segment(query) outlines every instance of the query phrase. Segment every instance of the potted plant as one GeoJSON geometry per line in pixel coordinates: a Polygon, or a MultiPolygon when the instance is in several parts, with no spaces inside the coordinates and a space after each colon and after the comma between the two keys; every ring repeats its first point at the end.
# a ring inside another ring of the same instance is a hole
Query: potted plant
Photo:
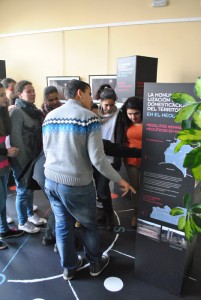
{"type": "MultiPolygon", "coordinates": [[[[183,166],[191,170],[195,180],[201,181],[201,77],[198,77],[195,83],[194,90],[195,98],[186,93],[179,92],[171,94],[171,99],[175,102],[185,106],[179,110],[175,117],[174,121],[181,124],[182,129],[177,133],[177,137],[180,141],[174,149],[175,153],[179,152],[183,145],[189,145],[193,148],[186,156],[183,163],[183,166]]],[[[176,207],[171,209],[170,213],[172,216],[183,215],[179,218],[178,225],[178,229],[184,231],[188,241],[192,241],[196,234],[201,234],[201,203],[192,204],[192,199],[189,193],[186,193],[183,198],[184,206],[187,211],[184,217],[184,209],[176,207]]]]}

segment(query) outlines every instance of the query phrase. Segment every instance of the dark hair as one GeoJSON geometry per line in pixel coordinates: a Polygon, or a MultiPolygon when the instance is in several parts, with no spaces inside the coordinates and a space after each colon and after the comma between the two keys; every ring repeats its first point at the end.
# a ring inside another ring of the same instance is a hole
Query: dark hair
{"type": "Polygon", "coordinates": [[[106,88],[101,92],[100,97],[101,102],[102,100],[111,99],[115,101],[117,100],[117,96],[115,92],[112,88],[106,88]]]}
{"type": "Polygon", "coordinates": [[[70,98],[74,99],[76,95],[76,93],[79,89],[84,92],[88,88],[90,88],[90,85],[87,83],[79,80],[75,80],[76,79],[72,80],[69,80],[64,89],[64,93],[65,99],[70,99],[70,98]]]}
{"type": "Polygon", "coordinates": [[[92,102],[91,109],[98,109],[98,105],[96,103],[92,102]]]}
{"type": "Polygon", "coordinates": [[[12,83],[16,83],[16,81],[14,79],[10,78],[4,78],[1,82],[4,88],[8,88],[9,84],[12,83]]]}
{"type": "Polygon", "coordinates": [[[102,84],[97,91],[94,98],[95,100],[99,100],[100,99],[100,95],[102,91],[106,88],[110,88],[112,87],[108,84],[102,84]]]}
{"type": "Polygon", "coordinates": [[[58,94],[58,91],[56,87],[54,86],[49,86],[45,88],[44,89],[43,95],[45,100],[49,94],[54,93],[54,92],[58,94]]]}
{"type": "Polygon", "coordinates": [[[143,110],[143,99],[139,97],[135,96],[133,97],[129,97],[125,102],[121,108],[122,118],[122,122],[123,120],[126,130],[132,123],[132,121],[128,118],[127,113],[127,109],[136,109],[140,111],[141,113],[141,118],[142,120],[143,110]]]}
{"type": "Polygon", "coordinates": [[[26,80],[22,80],[18,82],[15,87],[15,93],[17,94],[18,93],[22,93],[26,85],[32,85],[32,83],[26,80]]]}
{"type": "MultiPolygon", "coordinates": [[[[11,126],[10,118],[9,115],[8,111],[8,107],[7,106],[5,107],[0,107],[0,136],[5,136],[10,134],[11,126]]],[[[0,88],[4,88],[3,84],[0,83],[0,88]]]]}

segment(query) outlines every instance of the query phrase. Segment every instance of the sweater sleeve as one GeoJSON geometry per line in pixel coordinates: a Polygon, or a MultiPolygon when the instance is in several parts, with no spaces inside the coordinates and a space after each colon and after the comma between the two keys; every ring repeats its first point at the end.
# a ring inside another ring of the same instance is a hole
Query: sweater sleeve
{"type": "Polygon", "coordinates": [[[87,144],[89,156],[92,163],[95,168],[103,175],[112,181],[116,182],[120,182],[121,177],[118,172],[117,173],[108,161],[105,155],[103,147],[103,143],[101,133],[101,128],[94,130],[89,133],[88,138],[87,144]]]}

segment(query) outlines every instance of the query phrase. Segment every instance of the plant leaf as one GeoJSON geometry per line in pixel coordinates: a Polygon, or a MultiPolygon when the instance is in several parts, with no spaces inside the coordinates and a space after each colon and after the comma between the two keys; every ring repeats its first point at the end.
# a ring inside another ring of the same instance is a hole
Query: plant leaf
{"type": "Polygon", "coordinates": [[[185,146],[185,142],[180,142],[175,146],[174,153],[178,153],[182,147],[184,144],[185,146]]]}
{"type": "Polygon", "coordinates": [[[193,118],[194,122],[196,125],[197,126],[200,128],[201,128],[201,111],[200,110],[196,110],[193,114],[193,118]]]}
{"type": "Polygon", "coordinates": [[[194,231],[191,226],[190,221],[189,219],[186,220],[185,229],[185,234],[188,241],[189,239],[190,243],[193,239],[194,235],[194,231]]]}
{"type": "Polygon", "coordinates": [[[195,89],[195,93],[197,97],[201,99],[201,77],[198,77],[195,84],[195,88],[193,89],[195,89]]]}
{"type": "Polygon", "coordinates": [[[174,121],[178,123],[180,123],[184,120],[186,120],[190,118],[193,113],[196,109],[198,105],[197,103],[192,103],[194,104],[190,104],[182,108],[176,113],[174,121]]]}
{"type": "Polygon", "coordinates": [[[191,210],[193,213],[200,214],[200,218],[201,216],[201,203],[196,203],[192,205],[191,210]]]}
{"type": "Polygon", "coordinates": [[[190,128],[191,128],[191,120],[183,120],[181,124],[182,128],[182,130],[184,130],[190,128]]]}
{"type": "Polygon", "coordinates": [[[201,217],[200,217],[196,215],[192,214],[192,218],[197,227],[199,227],[201,231],[201,218],[201,217]]]}
{"type": "Polygon", "coordinates": [[[191,195],[189,193],[185,193],[183,200],[184,201],[184,205],[187,210],[189,210],[191,199],[191,195]]]}
{"type": "Polygon", "coordinates": [[[188,153],[187,153],[183,163],[183,167],[193,169],[191,168],[199,167],[197,166],[201,165],[201,147],[198,147],[192,150],[188,153]]]}
{"type": "Polygon", "coordinates": [[[175,102],[183,105],[193,103],[197,102],[196,101],[192,96],[186,93],[180,92],[176,92],[178,93],[173,93],[170,98],[175,102]]]}
{"type": "Polygon", "coordinates": [[[179,219],[178,224],[178,229],[180,230],[184,230],[186,223],[186,218],[183,216],[182,215],[179,219]]]}
{"type": "Polygon", "coordinates": [[[201,130],[197,129],[194,129],[190,128],[188,129],[182,130],[177,133],[177,139],[178,137],[181,141],[185,141],[186,145],[187,144],[194,142],[201,142],[201,130]]]}
{"type": "Polygon", "coordinates": [[[170,215],[175,216],[184,214],[184,213],[183,209],[176,207],[174,208],[172,208],[170,212],[170,215]]]}
{"type": "Polygon", "coordinates": [[[196,224],[192,218],[190,218],[190,221],[191,227],[194,232],[199,234],[200,232],[201,234],[201,228],[198,226],[196,224]]]}
{"type": "Polygon", "coordinates": [[[196,180],[201,181],[201,165],[200,165],[196,167],[191,169],[193,175],[196,180]]]}

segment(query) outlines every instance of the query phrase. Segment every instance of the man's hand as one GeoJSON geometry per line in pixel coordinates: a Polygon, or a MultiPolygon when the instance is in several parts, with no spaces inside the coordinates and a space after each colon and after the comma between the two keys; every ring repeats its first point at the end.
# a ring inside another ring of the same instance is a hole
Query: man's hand
{"type": "Polygon", "coordinates": [[[135,194],[136,192],[134,188],[127,182],[123,179],[121,179],[118,183],[120,187],[120,189],[121,189],[123,193],[122,196],[124,196],[129,192],[127,191],[131,190],[131,192],[135,194]]]}
{"type": "Polygon", "coordinates": [[[10,157],[16,157],[18,155],[19,151],[19,149],[15,147],[11,147],[7,149],[7,156],[10,157]]]}

